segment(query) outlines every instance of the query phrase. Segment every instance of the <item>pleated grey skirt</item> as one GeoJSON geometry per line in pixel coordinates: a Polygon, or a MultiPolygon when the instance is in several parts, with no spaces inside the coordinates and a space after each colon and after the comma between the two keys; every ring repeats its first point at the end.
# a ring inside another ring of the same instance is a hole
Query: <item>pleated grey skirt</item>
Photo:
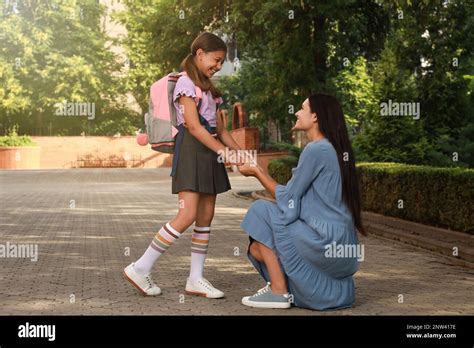
{"type": "Polygon", "coordinates": [[[231,186],[224,163],[218,162],[218,155],[203,144],[190,134],[188,129],[184,129],[184,133],[181,145],[175,174],[172,178],[172,194],[176,194],[181,191],[191,190],[191,191],[209,194],[218,194],[230,190],[231,186]]]}

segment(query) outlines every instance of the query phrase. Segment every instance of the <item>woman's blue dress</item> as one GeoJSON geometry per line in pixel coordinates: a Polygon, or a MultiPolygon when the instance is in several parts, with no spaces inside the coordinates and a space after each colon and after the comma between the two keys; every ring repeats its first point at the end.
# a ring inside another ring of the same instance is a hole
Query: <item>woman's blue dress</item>
{"type": "MultiPolygon", "coordinates": [[[[336,151],[326,138],[306,144],[301,154],[297,167],[292,169],[292,177],[286,185],[276,185],[276,204],[265,200],[257,200],[252,204],[240,225],[250,237],[272,249],[278,257],[287,279],[290,293],[296,306],[320,310],[350,307],[355,301],[355,292],[353,275],[358,269],[359,262],[356,254],[347,252],[341,257],[329,252],[335,250],[336,245],[358,245],[358,238],[350,211],[342,199],[342,180],[336,151]]],[[[265,280],[270,281],[265,264],[259,262],[248,251],[248,257],[265,280]]]]}

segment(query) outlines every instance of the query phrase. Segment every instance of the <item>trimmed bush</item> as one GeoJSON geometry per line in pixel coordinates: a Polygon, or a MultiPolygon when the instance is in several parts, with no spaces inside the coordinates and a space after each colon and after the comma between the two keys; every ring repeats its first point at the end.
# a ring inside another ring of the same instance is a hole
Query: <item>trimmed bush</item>
{"type": "Polygon", "coordinates": [[[273,178],[279,183],[284,185],[288,182],[292,175],[292,168],[296,167],[298,162],[298,158],[294,156],[286,156],[278,159],[271,160],[268,165],[268,169],[269,175],[273,178]]]}
{"type": "MultiPolygon", "coordinates": [[[[359,163],[357,166],[363,210],[413,221],[470,233],[474,233],[474,170],[459,168],[443,168],[393,163],[359,163]]],[[[280,159],[271,161],[268,168],[270,175],[281,184],[285,184],[291,177],[291,168],[297,165],[297,158],[293,156],[293,160],[284,160],[280,159]]]]}
{"type": "Polygon", "coordinates": [[[386,215],[471,233],[474,233],[474,170],[459,168],[443,168],[392,163],[361,163],[357,165],[363,209],[386,215]]]}

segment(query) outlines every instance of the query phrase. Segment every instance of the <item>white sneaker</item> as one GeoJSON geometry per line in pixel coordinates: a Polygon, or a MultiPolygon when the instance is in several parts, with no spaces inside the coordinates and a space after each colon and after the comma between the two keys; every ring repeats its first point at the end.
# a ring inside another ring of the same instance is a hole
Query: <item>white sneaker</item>
{"type": "Polygon", "coordinates": [[[133,267],[135,263],[131,263],[130,265],[125,268],[123,272],[124,278],[128,281],[144,296],[153,296],[161,294],[161,290],[153,281],[150,274],[143,276],[137,273],[133,267]]]}
{"type": "Polygon", "coordinates": [[[193,281],[188,278],[187,281],[185,290],[187,294],[191,294],[215,299],[224,297],[224,293],[221,291],[213,287],[213,286],[207,279],[203,278],[193,281]]]}

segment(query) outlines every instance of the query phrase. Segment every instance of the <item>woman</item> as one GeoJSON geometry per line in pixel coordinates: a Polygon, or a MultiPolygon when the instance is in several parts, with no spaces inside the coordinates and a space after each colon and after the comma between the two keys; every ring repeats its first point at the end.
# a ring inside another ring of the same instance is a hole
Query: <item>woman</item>
{"type": "Polygon", "coordinates": [[[293,169],[292,177],[286,185],[279,185],[258,166],[247,164],[238,167],[244,176],[255,176],[276,200],[276,204],[263,200],[257,200],[249,209],[241,225],[250,237],[248,256],[255,267],[268,283],[254,295],[242,298],[243,305],[261,308],[290,308],[292,302],[297,306],[319,310],[349,307],[353,304],[355,296],[354,284],[352,276],[358,269],[357,254],[331,253],[335,245],[358,247],[343,250],[359,250],[357,232],[365,233],[361,223],[359,194],[353,153],[349,139],[342,109],[336,98],[324,94],[314,94],[304,101],[301,109],[296,114],[297,120],[292,130],[304,130],[310,141],[302,151],[297,167],[293,169]]]}

